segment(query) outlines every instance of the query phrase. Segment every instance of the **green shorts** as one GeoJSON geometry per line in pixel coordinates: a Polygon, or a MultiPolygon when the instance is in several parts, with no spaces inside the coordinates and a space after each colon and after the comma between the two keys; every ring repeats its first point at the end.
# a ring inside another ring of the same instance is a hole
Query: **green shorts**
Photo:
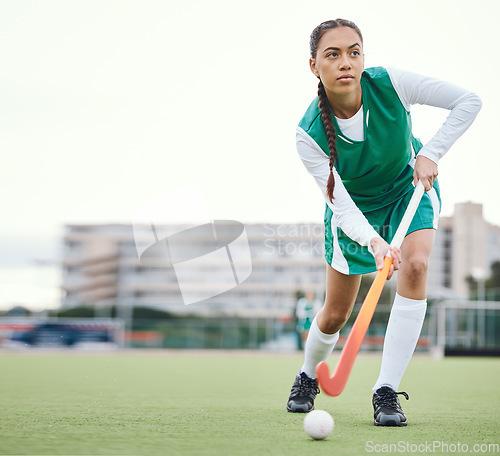
{"type": "MultiPolygon", "coordinates": [[[[374,258],[367,247],[362,246],[350,238],[337,226],[334,214],[327,204],[325,214],[325,257],[328,263],[336,270],[344,274],[351,275],[365,274],[376,271],[374,258]]],[[[399,225],[413,193],[412,190],[390,205],[371,211],[364,212],[365,217],[373,227],[386,241],[390,243],[399,225]]],[[[424,194],[409,229],[407,234],[422,229],[437,229],[441,204],[439,188],[436,180],[433,189],[424,194]]]]}

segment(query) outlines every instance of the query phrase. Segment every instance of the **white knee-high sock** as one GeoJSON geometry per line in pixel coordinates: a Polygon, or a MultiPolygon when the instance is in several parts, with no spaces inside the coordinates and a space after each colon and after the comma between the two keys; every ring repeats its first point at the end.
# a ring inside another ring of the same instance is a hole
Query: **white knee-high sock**
{"type": "Polygon", "coordinates": [[[339,337],[339,333],[331,334],[326,334],[320,331],[315,318],[314,318],[309,331],[304,350],[305,354],[305,360],[300,372],[303,372],[311,378],[316,378],[316,368],[317,364],[327,359],[332,352],[339,337]]]}
{"type": "Polygon", "coordinates": [[[388,386],[397,391],[404,373],[414,352],[422,327],[425,316],[427,304],[427,300],[415,300],[403,297],[397,294],[396,295],[391,311],[384,341],[381,369],[379,377],[373,389],[374,393],[379,388],[383,386],[388,386]]]}

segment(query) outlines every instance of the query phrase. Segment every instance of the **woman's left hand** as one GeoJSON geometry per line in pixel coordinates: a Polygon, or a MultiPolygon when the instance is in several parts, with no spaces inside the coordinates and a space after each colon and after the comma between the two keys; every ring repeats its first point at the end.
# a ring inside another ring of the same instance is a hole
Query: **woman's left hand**
{"type": "Polygon", "coordinates": [[[435,162],[424,156],[417,156],[413,176],[415,186],[420,180],[424,186],[426,192],[431,189],[438,174],[438,166],[435,162]]]}

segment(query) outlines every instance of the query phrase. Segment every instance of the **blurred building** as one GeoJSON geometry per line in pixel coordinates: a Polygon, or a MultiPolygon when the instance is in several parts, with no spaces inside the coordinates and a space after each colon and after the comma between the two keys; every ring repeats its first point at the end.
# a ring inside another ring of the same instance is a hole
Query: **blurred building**
{"type": "MultiPolygon", "coordinates": [[[[325,282],[325,263],[323,257],[323,226],[319,224],[254,224],[244,225],[251,255],[252,271],[248,279],[228,291],[195,304],[185,305],[170,255],[173,249],[152,251],[148,258],[139,260],[132,225],[110,225],[67,225],[64,239],[65,249],[63,264],[63,307],[72,307],[81,305],[108,306],[114,304],[122,306],[155,306],[177,313],[188,313],[265,316],[276,317],[290,315],[294,308],[297,294],[310,290],[323,297],[325,282]]],[[[175,255],[192,259],[194,250],[207,253],[210,249],[211,239],[201,234],[194,240],[188,236],[176,236],[175,255]]],[[[193,275],[199,275],[191,281],[202,290],[224,275],[220,260],[214,259],[213,263],[203,274],[193,268],[193,275]]],[[[186,225],[169,226],[169,232],[189,231],[186,225]]]]}
{"type": "Polygon", "coordinates": [[[454,214],[450,217],[441,217],[434,247],[431,255],[429,281],[429,295],[440,297],[467,297],[469,290],[467,279],[471,277],[479,281],[483,281],[490,276],[490,268],[492,263],[500,260],[500,227],[488,223],[483,217],[483,211],[482,204],[468,202],[456,204],[454,214]]]}
{"type": "MultiPolygon", "coordinates": [[[[181,289],[168,251],[160,249],[146,260],[139,259],[133,230],[131,225],[110,224],[106,225],[67,225],[64,240],[62,307],[89,305],[106,307],[113,304],[124,306],[151,306],[178,313],[194,313],[215,316],[221,314],[232,315],[277,317],[291,315],[299,293],[312,290],[322,299],[325,285],[325,268],[322,224],[246,224],[245,229],[251,254],[252,272],[247,280],[221,294],[188,306],[184,305],[181,289]]],[[[481,204],[465,203],[456,205],[454,216],[441,218],[430,263],[429,297],[467,296],[468,291],[467,276],[487,276],[492,262],[500,259],[500,227],[491,225],[483,219],[481,204]]],[[[182,256],[189,257],[194,249],[209,251],[209,239],[198,235],[196,239],[180,236],[174,249],[182,256]]],[[[193,270],[193,284],[201,290],[222,276],[221,264],[216,260],[203,272],[193,270]]],[[[170,231],[180,232],[188,227],[173,224],[170,231]]]]}

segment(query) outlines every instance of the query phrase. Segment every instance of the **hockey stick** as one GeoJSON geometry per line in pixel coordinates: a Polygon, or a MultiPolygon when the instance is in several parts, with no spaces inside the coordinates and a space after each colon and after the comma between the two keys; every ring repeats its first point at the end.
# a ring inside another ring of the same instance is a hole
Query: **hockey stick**
{"type": "MultiPolygon", "coordinates": [[[[384,266],[378,273],[373,283],[368,292],[344,346],[335,370],[332,376],[330,376],[328,364],[324,361],[317,365],[316,372],[317,380],[322,390],[329,396],[337,396],[341,394],[346,384],[363,340],[376,308],[390,269],[392,263],[392,259],[389,255],[384,258],[384,266]]],[[[423,184],[419,181],[415,189],[401,222],[391,243],[391,246],[401,247],[404,238],[412,221],[421,199],[424,192],[423,184]]]]}

